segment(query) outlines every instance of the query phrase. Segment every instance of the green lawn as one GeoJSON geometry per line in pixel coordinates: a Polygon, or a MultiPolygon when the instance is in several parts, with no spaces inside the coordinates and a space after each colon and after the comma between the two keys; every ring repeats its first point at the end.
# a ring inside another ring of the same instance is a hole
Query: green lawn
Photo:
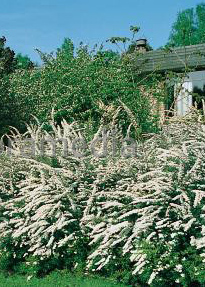
{"type": "Polygon", "coordinates": [[[5,277],[2,275],[0,275],[0,287],[55,287],[129,287],[127,286],[115,283],[114,281],[101,278],[93,278],[79,277],[68,274],[63,274],[59,272],[53,272],[53,273],[49,275],[42,279],[33,278],[28,281],[27,282],[27,277],[20,276],[14,275],[16,276],[5,277]]]}

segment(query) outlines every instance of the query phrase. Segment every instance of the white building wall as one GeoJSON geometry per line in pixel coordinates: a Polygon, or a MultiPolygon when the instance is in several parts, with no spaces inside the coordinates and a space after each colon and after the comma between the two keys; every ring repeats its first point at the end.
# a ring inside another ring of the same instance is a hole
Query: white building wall
{"type": "Polygon", "coordinates": [[[175,86],[175,90],[176,108],[176,114],[179,116],[185,116],[190,110],[193,104],[192,96],[191,94],[193,90],[193,85],[191,81],[186,80],[183,84],[178,84],[175,86]]]}

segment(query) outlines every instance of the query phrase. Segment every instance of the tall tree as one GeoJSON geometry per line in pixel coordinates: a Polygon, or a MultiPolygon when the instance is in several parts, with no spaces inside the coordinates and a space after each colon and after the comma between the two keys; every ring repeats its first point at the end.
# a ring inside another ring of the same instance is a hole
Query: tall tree
{"type": "Polygon", "coordinates": [[[14,51],[9,48],[10,47],[5,47],[6,42],[6,38],[4,36],[0,38],[0,75],[1,77],[6,74],[8,74],[14,70],[16,62],[14,57],[15,55],[14,51]]]}
{"type": "Polygon", "coordinates": [[[8,75],[15,70],[16,63],[15,59],[15,55],[14,51],[10,49],[11,48],[5,46],[6,44],[6,39],[4,36],[0,38],[0,136],[8,130],[8,126],[13,124],[14,123],[13,116],[15,113],[15,109],[12,96],[10,96],[9,91],[9,79],[8,75]]]}
{"type": "Polygon", "coordinates": [[[196,5],[196,8],[187,9],[178,13],[177,19],[175,23],[173,24],[172,28],[167,45],[175,47],[180,46],[194,45],[195,44],[205,43],[205,5],[204,3],[196,5]]]}

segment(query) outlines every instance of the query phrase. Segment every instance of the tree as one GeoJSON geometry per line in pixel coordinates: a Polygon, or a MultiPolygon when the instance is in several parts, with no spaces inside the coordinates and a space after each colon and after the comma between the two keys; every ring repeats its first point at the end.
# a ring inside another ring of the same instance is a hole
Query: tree
{"type": "Polygon", "coordinates": [[[5,47],[6,39],[4,36],[0,38],[0,77],[1,77],[6,74],[8,74],[14,70],[15,66],[15,57],[14,59],[15,54],[13,50],[12,51],[9,47],[5,47]]]}
{"type": "Polygon", "coordinates": [[[16,68],[19,69],[30,69],[34,68],[34,64],[31,60],[27,55],[24,56],[20,53],[18,53],[15,58],[16,62],[16,68]]]}
{"type": "Polygon", "coordinates": [[[29,69],[34,67],[34,63],[32,62],[28,56],[24,56],[20,53],[18,53],[15,57],[15,52],[8,47],[5,46],[6,42],[6,38],[4,36],[0,38],[0,74],[3,75],[7,75],[12,72],[13,72],[17,69],[29,69]]]}
{"type": "MultiPolygon", "coordinates": [[[[15,103],[15,113],[16,121],[15,126],[22,131],[26,122],[30,122],[33,118],[33,115],[37,116],[40,122],[49,123],[52,108],[55,109],[55,121],[60,124],[63,118],[69,122],[79,122],[85,128],[89,129],[91,137],[99,126],[105,109],[116,111],[121,106],[120,101],[124,103],[132,112],[139,127],[139,133],[155,128],[156,124],[156,118],[153,118],[150,112],[149,99],[140,88],[138,84],[141,80],[137,75],[134,76],[131,68],[120,55],[111,51],[105,51],[101,49],[97,51],[89,51],[88,47],[82,44],[75,50],[71,40],[65,39],[64,43],[57,51],[56,55],[45,55],[40,52],[41,57],[45,63],[41,69],[22,70],[17,73],[12,74],[10,78],[10,87],[9,94],[15,103]]],[[[121,124],[125,128],[130,125],[130,119],[125,109],[121,108],[120,113],[117,114],[121,124]]],[[[149,91],[159,82],[156,78],[155,84],[153,78],[151,83],[147,80],[146,84],[149,91]]],[[[106,122],[109,121],[109,113],[106,122]]]]}
{"type": "Polygon", "coordinates": [[[0,100],[1,98],[0,107],[1,112],[0,117],[0,136],[8,132],[10,125],[14,126],[18,123],[17,110],[17,104],[13,94],[9,92],[10,88],[10,80],[11,74],[20,69],[23,70],[28,70],[33,69],[34,65],[28,56],[24,56],[21,54],[17,54],[15,57],[15,52],[10,48],[6,46],[6,39],[3,35],[0,39],[0,100]]]}
{"type": "Polygon", "coordinates": [[[14,124],[15,122],[14,118],[15,112],[15,108],[14,104],[13,97],[9,92],[10,85],[9,80],[9,75],[15,70],[16,64],[15,55],[14,51],[10,49],[11,48],[5,46],[6,44],[6,39],[4,36],[0,38],[0,100],[1,98],[0,105],[0,112],[1,110],[0,118],[0,136],[4,133],[8,131],[8,126],[14,124]]]}
{"type": "Polygon", "coordinates": [[[61,55],[62,53],[65,58],[72,59],[74,56],[74,45],[71,39],[67,38],[65,38],[63,43],[60,48],[57,49],[57,56],[61,55]]]}
{"type": "Polygon", "coordinates": [[[180,46],[194,45],[196,44],[205,43],[205,5],[204,3],[196,5],[196,8],[187,9],[178,13],[177,19],[175,23],[173,24],[172,28],[167,45],[175,47],[180,46]]]}

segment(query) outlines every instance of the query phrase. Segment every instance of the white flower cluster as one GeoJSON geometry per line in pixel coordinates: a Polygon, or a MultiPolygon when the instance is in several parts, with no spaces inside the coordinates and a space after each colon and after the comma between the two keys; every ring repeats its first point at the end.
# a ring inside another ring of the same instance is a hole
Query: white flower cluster
{"type": "MultiPolygon", "coordinates": [[[[16,156],[19,140],[13,146],[13,157],[1,156],[0,179],[0,201],[1,219],[0,223],[1,239],[9,235],[28,250],[25,257],[31,254],[43,258],[59,253],[62,247],[72,249],[77,240],[81,237],[89,235],[91,251],[87,259],[87,269],[100,270],[109,264],[116,261],[116,250],[121,250],[122,256],[129,254],[133,275],[141,275],[148,266],[153,266],[147,283],[151,285],[156,280],[162,271],[173,268],[178,275],[176,282],[180,281],[184,276],[184,255],[181,259],[174,255],[177,262],[173,267],[169,259],[178,245],[186,238],[186,243],[197,250],[202,258],[205,259],[205,182],[204,178],[205,164],[205,126],[201,124],[174,123],[164,127],[160,134],[154,136],[142,143],[138,144],[134,158],[116,158],[96,159],[89,155],[84,158],[76,159],[69,156],[65,158],[59,155],[56,159],[57,163],[52,164],[52,158],[42,159],[38,153],[33,159],[16,156]],[[149,257],[150,248],[162,246],[158,259],[154,266],[149,257]]],[[[53,133],[49,135],[55,139],[66,137],[69,141],[78,133],[73,126],[63,122],[60,128],[53,125],[53,133]]],[[[39,141],[46,133],[39,127],[29,127],[26,135],[39,141]]],[[[59,144],[57,151],[61,149],[59,144]]]]}
{"type": "Polygon", "coordinates": [[[176,271],[179,281],[185,276],[183,268],[185,262],[176,251],[184,240],[187,245],[194,247],[198,252],[199,256],[204,257],[205,243],[205,210],[204,206],[205,198],[205,182],[204,178],[205,166],[205,126],[201,124],[190,124],[174,123],[162,129],[162,132],[139,146],[138,157],[125,163],[120,158],[112,167],[108,166],[106,171],[107,183],[113,179],[113,184],[108,184],[107,187],[96,192],[91,220],[93,223],[90,244],[98,244],[88,258],[88,266],[94,266],[95,270],[99,270],[113,259],[112,254],[115,254],[115,249],[121,249],[123,255],[130,254],[130,260],[133,264],[133,275],[140,274],[147,268],[153,267],[148,283],[151,285],[153,281],[158,279],[162,271],[170,272],[171,269],[176,271]],[[153,266],[153,262],[149,258],[149,253],[144,246],[144,242],[153,249],[162,246],[158,259],[158,263],[153,266]],[[119,179],[114,182],[114,178],[119,175],[119,179]],[[173,262],[168,263],[172,257],[173,262]],[[175,259],[178,264],[175,267],[175,259]]]}

